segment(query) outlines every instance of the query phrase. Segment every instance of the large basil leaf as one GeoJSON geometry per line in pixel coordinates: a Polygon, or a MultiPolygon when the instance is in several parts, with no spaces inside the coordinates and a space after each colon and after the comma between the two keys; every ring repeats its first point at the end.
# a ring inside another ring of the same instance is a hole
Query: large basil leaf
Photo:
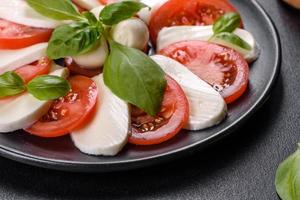
{"type": "Polygon", "coordinates": [[[90,24],[78,22],[73,24],[63,25],[57,28],[53,33],[48,45],[47,52],[48,57],[52,59],[57,59],[69,56],[74,56],[78,55],[83,54],[89,51],[99,44],[100,39],[101,35],[98,27],[89,25],[90,24]]]}
{"type": "Polygon", "coordinates": [[[69,83],[64,79],[60,77],[56,76],[48,75],[43,75],[45,76],[40,76],[36,78],[29,82],[27,87],[28,89],[29,94],[30,93],[36,98],[40,100],[52,100],[64,96],[70,91],[71,87],[69,83]]]}
{"type": "Polygon", "coordinates": [[[21,77],[14,72],[6,72],[0,76],[0,97],[4,97],[11,96],[21,93],[26,90],[26,87],[24,86],[24,82],[21,77]]]}
{"type": "Polygon", "coordinates": [[[29,5],[30,6],[35,10],[44,16],[57,20],[79,20],[83,19],[83,18],[78,11],[76,7],[72,4],[71,0],[26,0],[29,5]]]}
{"type": "Polygon", "coordinates": [[[212,38],[211,37],[209,41],[212,42],[229,47],[234,49],[240,52],[247,51],[251,51],[252,49],[252,48],[248,43],[238,36],[232,33],[224,32],[214,35],[212,38]]]}
{"type": "Polygon", "coordinates": [[[160,109],[166,84],[165,75],[161,68],[149,57],[141,51],[131,48],[126,47],[113,41],[109,41],[111,50],[110,54],[104,65],[104,82],[112,91],[116,95],[122,99],[140,108],[149,114],[155,116],[160,109]]]}
{"type": "Polygon", "coordinates": [[[276,178],[275,182],[276,188],[278,194],[281,198],[283,200],[299,200],[300,198],[300,144],[298,144],[298,150],[288,158],[282,163],[280,165],[276,173],[276,178]]]}
{"type": "Polygon", "coordinates": [[[241,22],[241,18],[239,14],[235,13],[226,13],[221,17],[214,23],[213,28],[214,34],[223,33],[221,32],[226,32],[230,33],[234,31],[234,30],[240,26],[241,22]]]}
{"type": "Polygon", "coordinates": [[[145,7],[147,7],[145,4],[137,2],[131,1],[123,1],[123,2],[111,4],[105,7],[104,8],[101,12],[100,15],[100,20],[106,25],[114,25],[133,16],[140,10],[145,7]]]}

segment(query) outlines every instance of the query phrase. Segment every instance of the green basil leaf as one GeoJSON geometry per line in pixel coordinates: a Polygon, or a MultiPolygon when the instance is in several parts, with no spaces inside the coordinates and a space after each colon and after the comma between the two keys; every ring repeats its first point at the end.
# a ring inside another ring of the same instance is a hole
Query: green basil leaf
{"type": "Polygon", "coordinates": [[[77,22],[79,23],[63,25],[57,28],[53,33],[48,45],[47,52],[48,57],[52,59],[57,59],[69,56],[75,56],[83,54],[91,50],[96,47],[99,43],[101,36],[98,26],[92,26],[86,23],[77,22]]]}
{"type": "Polygon", "coordinates": [[[57,20],[82,20],[83,18],[78,11],[76,7],[72,4],[71,0],[26,0],[29,5],[30,6],[39,13],[44,16],[57,20]]]}
{"type": "Polygon", "coordinates": [[[21,77],[14,72],[13,72],[10,71],[5,73],[0,76],[0,97],[4,97],[16,95],[26,90],[26,87],[24,86],[24,82],[21,77]]]}
{"type": "Polygon", "coordinates": [[[221,32],[226,32],[230,33],[234,31],[234,30],[240,26],[241,22],[241,18],[239,14],[235,13],[228,13],[226,14],[225,14],[221,17],[214,23],[213,28],[214,34],[223,33],[221,32]]]}
{"type": "Polygon", "coordinates": [[[300,198],[300,144],[298,144],[298,150],[288,158],[282,163],[280,165],[276,173],[276,177],[275,184],[278,195],[280,196],[282,200],[299,200],[300,198]]]}
{"type": "Polygon", "coordinates": [[[241,53],[245,52],[246,51],[251,51],[252,49],[252,48],[248,43],[238,36],[232,33],[224,32],[220,33],[219,33],[213,36],[209,41],[212,42],[225,46],[232,48],[241,53]]]}
{"type": "Polygon", "coordinates": [[[71,87],[67,80],[64,79],[60,77],[51,75],[44,75],[36,78],[29,82],[27,86],[28,90],[28,92],[34,96],[36,98],[40,100],[53,100],[64,96],[70,91],[71,87]]]}
{"type": "Polygon", "coordinates": [[[130,18],[134,16],[137,12],[141,10],[142,8],[147,7],[145,4],[137,2],[131,1],[122,1],[124,2],[114,3],[109,5],[105,7],[104,8],[101,12],[100,15],[100,20],[106,25],[114,25],[122,21],[130,18]]]}
{"type": "Polygon", "coordinates": [[[97,25],[98,21],[98,20],[93,13],[92,13],[88,11],[84,12],[83,11],[82,16],[83,16],[88,20],[89,24],[93,25],[97,25]]]}
{"type": "Polygon", "coordinates": [[[113,41],[109,41],[111,50],[111,52],[104,65],[104,82],[113,93],[125,101],[130,103],[136,106],[153,116],[157,114],[160,110],[166,84],[165,74],[159,66],[154,61],[141,51],[131,48],[126,47],[113,41]]]}

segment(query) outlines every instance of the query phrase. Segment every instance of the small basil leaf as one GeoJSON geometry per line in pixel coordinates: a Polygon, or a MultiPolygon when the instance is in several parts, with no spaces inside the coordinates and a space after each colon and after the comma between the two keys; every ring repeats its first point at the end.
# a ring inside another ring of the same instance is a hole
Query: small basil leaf
{"type": "Polygon", "coordinates": [[[71,88],[70,85],[67,80],[57,76],[48,75],[44,75],[36,78],[29,82],[27,86],[28,90],[28,92],[34,96],[36,98],[40,100],[53,100],[64,96],[69,92],[71,88]]]}
{"type": "Polygon", "coordinates": [[[288,158],[282,163],[280,164],[278,170],[277,168],[275,184],[278,195],[280,196],[282,200],[299,200],[300,198],[300,144],[298,144],[298,150],[288,158]]]}
{"type": "Polygon", "coordinates": [[[226,13],[221,17],[214,23],[213,28],[214,34],[223,33],[221,32],[226,32],[230,33],[234,31],[234,30],[240,26],[241,22],[241,18],[239,14],[235,13],[226,13]]]}
{"type": "Polygon", "coordinates": [[[13,72],[10,71],[5,73],[0,76],[0,97],[4,97],[16,95],[26,90],[26,87],[24,86],[24,82],[21,77],[14,72],[13,72]]]}
{"type": "Polygon", "coordinates": [[[107,6],[101,11],[100,16],[100,20],[106,25],[114,25],[124,20],[128,19],[132,17],[140,10],[145,7],[147,7],[145,4],[137,2],[131,1],[125,1],[118,3],[114,3],[107,6]]]}
{"type": "Polygon", "coordinates": [[[78,23],[63,25],[57,28],[53,33],[48,45],[47,52],[48,57],[52,59],[57,59],[69,56],[75,56],[83,54],[89,51],[99,44],[99,42],[101,35],[98,26],[90,26],[89,24],[85,23],[78,22],[78,23]]]}
{"type": "Polygon", "coordinates": [[[82,16],[84,16],[86,18],[91,25],[95,25],[99,22],[98,21],[94,14],[88,11],[84,12],[83,11],[82,16]]]}
{"type": "Polygon", "coordinates": [[[125,101],[130,103],[136,106],[153,116],[160,110],[166,84],[165,74],[159,66],[151,59],[147,55],[140,51],[135,49],[126,47],[113,41],[109,41],[111,50],[111,52],[104,65],[104,82],[113,93],[125,101]]]}
{"type": "Polygon", "coordinates": [[[30,6],[39,13],[44,16],[57,20],[82,20],[83,18],[80,14],[77,9],[72,3],[70,0],[26,0],[29,6],[30,6]]]}
{"type": "Polygon", "coordinates": [[[210,40],[210,42],[212,42],[225,46],[232,48],[239,52],[251,51],[252,49],[252,48],[248,43],[238,36],[232,33],[224,32],[223,32],[213,36],[210,40]]]}

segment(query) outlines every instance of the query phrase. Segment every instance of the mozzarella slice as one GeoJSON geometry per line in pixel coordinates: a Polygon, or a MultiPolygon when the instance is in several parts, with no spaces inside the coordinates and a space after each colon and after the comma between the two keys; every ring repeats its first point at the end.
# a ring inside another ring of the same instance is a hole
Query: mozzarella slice
{"type": "Polygon", "coordinates": [[[126,103],[114,95],[105,85],[103,79],[103,75],[96,76],[94,79],[97,84],[99,92],[98,96],[98,100],[95,111],[95,115],[93,119],[86,126],[79,130],[74,131],[71,135],[72,140],[77,148],[84,153],[92,155],[99,155],[112,156],[117,154],[124,146],[127,142],[130,124],[130,120],[129,107],[126,103]]]}
{"type": "Polygon", "coordinates": [[[46,51],[48,44],[49,43],[42,43],[38,44],[21,49],[15,50],[0,50],[0,74],[1,74],[7,71],[11,71],[16,69],[27,64],[29,64],[41,58],[42,57],[46,56],[46,51]]]}
{"type": "Polygon", "coordinates": [[[97,19],[99,18],[101,12],[105,6],[101,6],[103,5],[96,7],[89,11],[94,14],[97,19]]]}
{"type": "Polygon", "coordinates": [[[73,0],[73,2],[74,2],[81,7],[85,9],[90,10],[101,5],[101,3],[97,0],[73,0]]]}
{"type": "MultiPolygon", "coordinates": [[[[175,43],[183,41],[189,41],[196,40],[207,41],[211,38],[213,34],[213,30],[212,26],[172,26],[174,27],[163,28],[159,33],[157,41],[157,51],[159,51],[168,46],[175,43]]],[[[241,53],[248,62],[251,62],[257,59],[259,55],[259,50],[256,43],[255,39],[251,33],[245,30],[241,29],[237,29],[233,32],[247,42],[252,48],[252,50],[250,51],[241,51],[241,49],[234,49],[241,53]]]]}
{"type": "Polygon", "coordinates": [[[53,29],[62,24],[62,22],[54,20],[51,19],[41,15],[34,10],[23,0],[1,0],[0,7],[0,18],[2,18],[9,21],[33,27],[42,28],[46,28],[53,29]]]}
{"type": "Polygon", "coordinates": [[[142,10],[137,13],[138,17],[143,20],[146,24],[150,24],[149,23],[151,19],[151,15],[157,11],[164,3],[168,1],[169,0],[141,0],[141,2],[149,6],[152,9],[147,8],[143,8],[142,10]]]}
{"type": "MultiPolygon", "coordinates": [[[[0,101],[0,132],[4,133],[6,132],[10,132],[29,127],[30,126],[39,119],[45,114],[46,114],[50,107],[52,101],[41,101],[37,99],[28,93],[25,93],[9,101],[0,101]]],[[[53,75],[58,76],[66,78],[68,75],[68,69],[60,67],[54,64],[53,69],[54,71],[50,74],[53,75]]]]}
{"type": "Polygon", "coordinates": [[[113,39],[117,42],[126,46],[142,50],[144,50],[147,46],[149,39],[149,31],[147,26],[141,19],[137,18],[132,18],[123,21],[119,23],[112,28],[111,34],[113,39]]]}
{"type": "Polygon", "coordinates": [[[184,66],[176,61],[164,56],[157,55],[150,57],[158,64],[159,64],[164,71],[178,82],[184,91],[186,95],[189,102],[190,110],[190,114],[188,123],[185,128],[189,130],[199,130],[211,127],[218,124],[226,117],[227,111],[227,106],[220,94],[216,91],[208,84],[195,75],[184,66]]]}
{"type": "Polygon", "coordinates": [[[99,68],[103,66],[108,55],[109,50],[108,47],[106,40],[102,37],[100,45],[98,48],[92,51],[82,55],[76,56],[73,57],[74,61],[83,68],[88,69],[94,69],[99,68]]]}

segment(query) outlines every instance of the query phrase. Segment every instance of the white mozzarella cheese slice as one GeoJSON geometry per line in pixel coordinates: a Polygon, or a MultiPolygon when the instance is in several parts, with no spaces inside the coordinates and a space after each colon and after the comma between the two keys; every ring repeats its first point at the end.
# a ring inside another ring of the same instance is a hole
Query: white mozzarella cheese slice
{"type": "Polygon", "coordinates": [[[133,18],[122,21],[113,27],[111,33],[112,38],[117,42],[126,46],[138,49],[143,50],[145,49],[148,43],[149,39],[149,31],[147,26],[141,19],[137,18],[133,18]]]}
{"type": "Polygon", "coordinates": [[[218,124],[226,117],[227,111],[227,106],[225,102],[219,93],[212,88],[212,87],[190,71],[184,66],[176,61],[164,56],[156,55],[151,57],[165,72],[179,83],[186,95],[189,102],[190,110],[190,114],[188,123],[185,128],[189,130],[199,130],[211,127],[218,124]]]}
{"type": "Polygon", "coordinates": [[[15,50],[0,50],[0,74],[1,74],[7,71],[11,71],[16,69],[20,67],[38,60],[42,57],[46,56],[46,51],[48,43],[41,43],[21,49],[15,50]]]}
{"type": "Polygon", "coordinates": [[[73,0],[76,4],[85,9],[90,10],[101,5],[101,3],[97,0],[73,0]]]}
{"type": "Polygon", "coordinates": [[[146,8],[144,8],[136,14],[139,16],[140,20],[141,19],[148,25],[151,19],[152,14],[156,12],[164,3],[168,1],[169,0],[141,0],[141,2],[149,6],[152,9],[146,8]]]}
{"type": "Polygon", "coordinates": [[[105,85],[103,79],[103,75],[96,76],[94,79],[97,84],[99,94],[98,95],[98,101],[96,106],[95,115],[91,121],[84,127],[78,130],[74,131],[71,135],[72,140],[77,148],[84,153],[92,155],[97,155],[112,156],[117,154],[124,146],[127,142],[130,125],[130,117],[129,108],[128,104],[123,101],[114,95],[105,85]]]}
{"type": "MultiPolygon", "coordinates": [[[[163,28],[159,33],[157,40],[157,51],[159,51],[168,46],[175,43],[185,41],[190,41],[194,40],[207,41],[212,37],[213,33],[213,31],[212,26],[175,26],[171,27],[163,28]]],[[[237,29],[233,32],[247,42],[252,48],[252,50],[250,51],[241,51],[241,49],[234,49],[241,53],[248,62],[251,62],[257,59],[259,55],[259,49],[255,40],[255,39],[251,33],[245,30],[241,29],[237,29]]]]}
{"type": "Polygon", "coordinates": [[[53,20],[44,16],[43,16],[34,10],[23,0],[1,0],[0,7],[0,18],[2,18],[9,21],[28,26],[39,28],[46,28],[53,29],[62,24],[64,22],[53,20]]]}
{"type": "MultiPolygon", "coordinates": [[[[50,107],[52,101],[41,101],[37,99],[27,92],[21,95],[10,100],[0,100],[0,132],[4,133],[8,132],[12,132],[21,129],[30,127],[34,123],[39,119],[45,114],[46,114],[50,107]]],[[[67,78],[68,74],[68,68],[63,68],[53,64],[55,66],[51,69],[55,71],[49,74],[62,77],[67,78]]]]}
{"type": "Polygon", "coordinates": [[[88,69],[94,69],[99,68],[103,66],[108,55],[109,50],[108,47],[106,40],[102,37],[100,45],[97,49],[93,50],[92,51],[82,55],[76,56],[73,57],[74,61],[83,68],[88,69]]]}

